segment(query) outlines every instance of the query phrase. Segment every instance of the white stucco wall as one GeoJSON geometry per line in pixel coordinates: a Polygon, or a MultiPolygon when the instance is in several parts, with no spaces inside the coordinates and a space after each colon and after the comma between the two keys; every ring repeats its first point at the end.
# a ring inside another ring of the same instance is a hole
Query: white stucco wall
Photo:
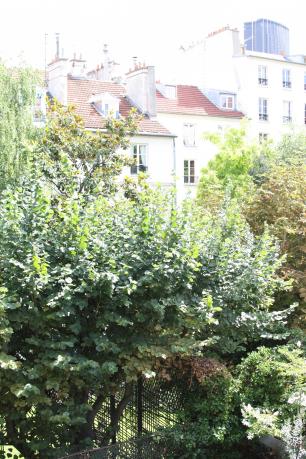
{"type": "Polygon", "coordinates": [[[306,127],[304,118],[305,114],[306,92],[304,88],[304,74],[306,70],[306,64],[286,61],[282,56],[272,55],[264,53],[250,53],[244,54],[239,45],[239,36],[237,30],[226,29],[206,38],[204,46],[198,46],[196,60],[194,49],[188,50],[184,54],[189,55],[188,68],[190,76],[198,69],[198,61],[203,62],[205,70],[201,80],[197,83],[199,87],[209,90],[210,89],[231,91],[237,94],[237,109],[245,113],[249,120],[249,136],[257,141],[259,133],[266,133],[272,140],[279,140],[282,134],[292,130],[300,130],[306,127]],[[258,114],[258,99],[261,97],[268,99],[268,121],[260,121],[258,114]],[[292,101],[292,124],[283,124],[283,101],[292,101]],[[268,87],[258,85],[258,65],[266,65],[268,74],[268,87]],[[282,86],[282,69],[289,69],[291,73],[292,87],[287,89],[282,86]]]}
{"type": "MultiPolygon", "coordinates": [[[[148,181],[152,184],[159,184],[167,188],[173,185],[174,181],[174,167],[173,144],[173,138],[162,136],[154,136],[140,135],[131,138],[131,145],[129,149],[125,151],[125,154],[132,154],[132,148],[134,144],[139,144],[146,145],[147,157],[147,164],[148,168],[147,173],[149,177],[148,181]]],[[[125,167],[121,175],[121,180],[126,176],[131,176],[130,168],[125,167]]]]}
{"type": "Polygon", "coordinates": [[[306,92],[304,89],[304,74],[306,71],[306,65],[294,63],[284,62],[271,58],[258,57],[252,56],[241,56],[239,57],[234,57],[235,66],[240,82],[240,86],[238,92],[238,97],[239,109],[245,112],[250,120],[250,133],[254,138],[258,137],[259,132],[267,133],[269,137],[278,141],[282,134],[293,129],[305,129],[304,116],[304,109],[306,102],[306,92]],[[258,101],[259,97],[268,99],[268,121],[260,121],[258,114],[258,101]],[[283,101],[292,101],[292,123],[283,124],[283,101]],[[258,84],[258,65],[263,65],[267,67],[267,72],[268,86],[262,86],[258,84]],[[292,88],[283,88],[282,79],[282,69],[290,69],[292,88]]]}
{"type": "Polygon", "coordinates": [[[217,150],[215,145],[204,139],[204,133],[221,132],[232,127],[239,127],[241,120],[237,119],[203,116],[158,113],[158,121],[169,129],[168,130],[176,135],[175,142],[175,155],[176,159],[175,170],[177,193],[178,203],[188,195],[195,196],[197,182],[202,168],[206,166],[209,160],[215,155],[217,150]],[[195,160],[195,170],[196,184],[184,184],[184,160],[195,160]],[[185,146],[183,141],[184,127],[185,123],[195,124],[196,140],[196,146],[185,146]]]}

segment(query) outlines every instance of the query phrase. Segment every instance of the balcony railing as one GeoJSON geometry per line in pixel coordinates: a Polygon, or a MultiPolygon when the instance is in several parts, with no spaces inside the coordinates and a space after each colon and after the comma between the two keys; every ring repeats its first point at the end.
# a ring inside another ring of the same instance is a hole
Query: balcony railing
{"type": "Polygon", "coordinates": [[[197,176],[186,176],[185,174],[184,179],[184,184],[187,185],[194,185],[198,183],[199,179],[199,177],[197,176]]]}
{"type": "Polygon", "coordinates": [[[291,81],[283,81],[283,88],[291,88],[292,86],[292,85],[291,81]]]}
{"type": "Polygon", "coordinates": [[[133,175],[140,173],[138,172],[143,172],[143,173],[147,172],[148,168],[147,166],[143,165],[135,165],[131,166],[130,174],[131,173],[133,175]]]}
{"type": "Polygon", "coordinates": [[[258,81],[259,85],[263,86],[267,86],[268,84],[268,79],[266,78],[260,78],[259,76],[258,81]]]}
{"type": "Polygon", "coordinates": [[[264,113],[259,113],[259,120],[269,121],[268,120],[268,114],[264,113]]]}
{"type": "Polygon", "coordinates": [[[283,116],[283,123],[288,123],[292,122],[292,117],[290,116],[283,116]]]}

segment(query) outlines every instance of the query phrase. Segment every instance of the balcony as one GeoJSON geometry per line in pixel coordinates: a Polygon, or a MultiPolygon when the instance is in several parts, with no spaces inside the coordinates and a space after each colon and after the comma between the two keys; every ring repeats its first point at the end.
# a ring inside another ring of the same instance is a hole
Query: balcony
{"type": "Polygon", "coordinates": [[[259,120],[266,121],[268,121],[268,114],[264,113],[259,113],[259,120]]]}
{"type": "Polygon", "coordinates": [[[144,173],[147,172],[148,168],[147,166],[143,165],[132,165],[130,171],[131,175],[136,175],[140,172],[144,173]]]}
{"type": "Polygon", "coordinates": [[[184,175],[184,184],[187,185],[196,185],[198,183],[199,179],[199,177],[197,176],[188,176],[184,175]]]}
{"type": "Polygon", "coordinates": [[[292,117],[290,116],[283,116],[283,123],[291,123],[292,121],[292,117]]]}
{"type": "Polygon", "coordinates": [[[262,86],[267,86],[268,84],[268,79],[266,78],[258,78],[258,84],[262,86]]]}
{"type": "Polygon", "coordinates": [[[289,90],[292,86],[292,85],[291,81],[283,81],[283,88],[288,88],[289,90]]]}

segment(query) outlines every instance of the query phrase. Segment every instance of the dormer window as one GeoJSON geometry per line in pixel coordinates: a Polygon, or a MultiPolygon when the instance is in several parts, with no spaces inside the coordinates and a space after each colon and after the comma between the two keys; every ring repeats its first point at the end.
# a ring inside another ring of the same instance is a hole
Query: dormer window
{"type": "Polygon", "coordinates": [[[220,105],[222,109],[231,110],[233,110],[235,106],[235,96],[232,94],[221,94],[220,97],[220,105]]]}
{"type": "Polygon", "coordinates": [[[177,97],[177,88],[175,85],[171,85],[167,84],[157,83],[156,86],[162,95],[168,99],[176,99],[177,97]]]}
{"type": "Polygon", "coordinates": [[[119,118],[120,114],[119,113],[119,99],[115,97],[108,93],[104,93],[100,94],[97,94],[92,96],[89,101],[92,104],[99,114],[106,118],[110,116],[114,117],[115,118],[119,118]]]}

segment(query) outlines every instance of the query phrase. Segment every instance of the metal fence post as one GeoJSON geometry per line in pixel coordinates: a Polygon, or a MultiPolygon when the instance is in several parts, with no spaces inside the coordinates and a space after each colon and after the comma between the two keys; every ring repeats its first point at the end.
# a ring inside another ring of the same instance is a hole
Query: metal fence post
{"type": "Polygon", "coordinates": [[[138,434],[141,435],[143,431],[143,379],[141,376],[138,378],[137,385],[137,420],[138,434]]]}

